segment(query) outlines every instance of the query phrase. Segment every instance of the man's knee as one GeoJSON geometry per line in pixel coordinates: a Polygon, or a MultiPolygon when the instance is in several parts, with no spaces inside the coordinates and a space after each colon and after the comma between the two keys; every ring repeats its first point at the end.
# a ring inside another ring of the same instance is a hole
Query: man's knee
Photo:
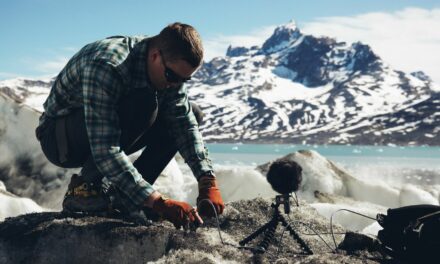
{"type": "Polygon", "coordinates": [[[199,125],[201,125],[203,123],[203,119],[205,115],[204,114],[201,109],[198,105],[192,102],[191,103],[192,110],[194,114],[199,125]]]}

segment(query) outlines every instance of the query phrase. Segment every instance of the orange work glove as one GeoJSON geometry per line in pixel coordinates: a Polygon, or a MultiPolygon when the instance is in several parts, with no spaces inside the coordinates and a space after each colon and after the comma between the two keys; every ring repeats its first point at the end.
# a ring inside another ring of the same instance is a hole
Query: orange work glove
{"type": "Polygon", "coordinates": [[[191,223],[199,224],[203,224],[203,221],[198,214],[196,208],[194,208],[186,202],[182,202],[166,198],[162,196],[156,200],[153,205],[153,210],[159,214],[160,216],[169,221],[178,229],[183,226],[185,229],[191,223]]]}
{"type": "Polygon", "coordinates": [[[217,184],[215,176],[209,175],[207,176],[202,176],[198,183],[199,191],[199,195],[197,201],[198,208],[200,215],[210,217],[216,216],[212,206],[213,205],[218,215],[222,213],[225,207],[224,203],[222,199],[220,191],[217,184]],[[207,201],[205,199],[211,200],[212,205],[207,201]]]}

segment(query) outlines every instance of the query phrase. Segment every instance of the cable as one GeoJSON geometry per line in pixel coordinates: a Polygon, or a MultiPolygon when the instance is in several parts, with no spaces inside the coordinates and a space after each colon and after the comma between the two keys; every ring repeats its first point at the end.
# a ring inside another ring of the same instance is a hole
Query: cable
{"type": "Polygon", "coordinates": [[[206,201],[211,205],[214,212],[217,224],[217,227],[220,239],[223,245],[225,245],[225,243],[221,235],[219,219],[217,213],[217,212],[214,205],[213,204],[209,199],[203,199],[198,202],[197,207],[199,208],[201,203],[206,201]]]}
{"type": "MultiPolygon", "coordinates": [[[[239,249],[241,249],[259,250],[259,249],[255,247],[243,246],[238,246],[231,243],[224,242],[223,237],[222,239],[221,231],[218,214],[217,213],[215,207],[212,202],[208,199],[203,199],[198,202],[197,207],[200,207],[201,202],[208,202],[211,206],[214,211],[215,217],[216,218],[217,228],[221,242],[223,245],[227,245],[235,247],[239,249]]],[[[314,235],[317,235],[326,245],[333,253],[335,250],[331,248],[328,244],[322,237],[322,236],[311,227],[307,224],[299,221],[294,221],[289,217],[291,216],[287,215],[289,220],[292,222],[296,222],[301,224],[307,227],[314,232],[314,235]]],[[[281,240],[287,228],[287,226],[286,226],[279,241],[280,241],[281,244],[283,242],[281,240]]],[[[292,225],[288,222],[288,226],[292,225]]],[[[296,202],[298,201],[297,199],[296,202]]]]}
{"type": "MultiPolygon", "coordinates": [[[[287,228],[291,223],[290,222],[297,223],[301,224],[313,232],[315,234],[300,233],[306,235],[317,235],[332,252],[335,253],[337,252],[337,247],[336,240],[334,234],[347,234],[345,233],[335,233],[333,230],[333,216],[337,213],[341,211],[345,211],[373,220],[377,219],[372,217],[347,209],[340,209],[334,212],[333,212],[330,218],[330,227],[331,233],[319,233],[313,228],[308,224],[301,221],[292,220],[288,214],[287,216],[290,221],[286,227],[285,227],[279,240],[281,242],[278,244],[282,245],[282,239],[287,228]],[[329,245],[321,235],[324,234],[331,234],[335,247],[334,249],[329,245]]],[[[215,216],[216,220],[218,233],[222,244],[232,246],[239,249],[247,249],[258,252],[259,248],[246,246],[238,246],[231,243],[225,242],[222,237],[221,232],[220,224],[218,215],[214,205],[209,199],[203,199],[198,202],[197,207],[199,207],[202,202],[208,202],[211,206],[214,211],[215,216]]],[[[281,250],[278,247],[277,257],[281,250]]],[[[298,200],[296,200],[296,201],[298,205],[298,200]]]]}
{"type": "MultiPolygon", "coordinates": [[[[318,234],[313,233],[304,233],[298,232],[299,234],[304,235],[310,236],[314,236],[318,235],[318,234]]],[[[332,233],[330,232],[320,232],[319,235],[331,235],[332,233]]],[[[333,233],[334,234],[339,235],[346,234],[346,232],[337,232],[333,233]]]]}
{"type": "Polygon", "coordinates": [[[289,225],[290,227],[290,223],[288,223],[288,224],[284,229],[282,233],[279,241],[279,245],[276,257],[277,260],[278,258],[278,256],[282,249],[283,245],[282,241],[284,234],[288,227],[289,225]]]}
{"type": "Polygon", "coordinates": [[[299,200],[297,196],[296,192],[293,192],[295,196],[294,200],[296,204],[297,207],[299,207],[299,200]]]}
{"type": "Polygon", "coordinates": [[[217,224],[217,228],[221,242],[224,245],[226,245],[234,247],[238,249],[247,249],[253,251],[258,251],[259,249],[260,248],[245,246],[241,246],[235,245],[231,243],[227,242],[224,241],[221,235],[221,230],[220,226],[219,219],[217,212],[214,205],[213,204],[209,199],[203,199],[198,202],[197,207],[199,207],[201,203],[206,201],[207,202],[209,203],[214,211],[215,216],[217,224]]]}
{"type": "Polygon", "coordinates": [[[333,226],[332,221],[333,221],[333,217],[337,212],[342,211],[346,211],[357,215],[362,216],[369,219],[376,220],[376,218],[373,218],[369,216],[347,209],[340,209],[334,212],[333,212],[330,218],[330,227],[333,241],[336,249],[337,249],[336,241],[333,230],[333,226]]]}
{"type": "Polygon", "coordinates": [[[315,229],[310,226],[310,225],[305,223],[301,221],[297,221],[297,220],[295,221],[291,219],[289,215],[287,215],[289,220],[290,221],[296,223],[294,222],[299,223],[311,230],[311,231],[315,233],[314,234],[318,236],[331,251],[334,252],[337,250],[335,249],[333,249],[324,239],[321,235],[322,234],[320,234],[314,230],[315,229]]]}

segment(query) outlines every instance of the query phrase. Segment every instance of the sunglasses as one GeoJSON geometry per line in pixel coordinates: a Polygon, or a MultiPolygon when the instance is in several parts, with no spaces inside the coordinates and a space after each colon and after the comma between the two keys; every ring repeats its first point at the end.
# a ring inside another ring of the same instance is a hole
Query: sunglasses
{"type": "Polygon", "coordinates": [[[171,69],[170,68],[166,66],[165,60],[163,54],[161,50],[159,50],[160,55],[162,59],[162,63],[165,69],[164,74],[167,81],[167,82],[172,83],[184,83],[192,79],[191,78],[191,77],[184,78],[180,76],[171,69]]]}

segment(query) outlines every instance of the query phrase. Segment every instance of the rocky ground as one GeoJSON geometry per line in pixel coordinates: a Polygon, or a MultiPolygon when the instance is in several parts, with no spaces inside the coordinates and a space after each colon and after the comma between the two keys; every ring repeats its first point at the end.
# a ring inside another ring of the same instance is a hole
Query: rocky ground
{"type": "MultiPolygon", "coordinates": [[[[299,207],[293,207],[289,216],[283,215],[304,243],[314,254],[307,254],[307,250],[280,225],[275,232],[274,238],[266,253],[260,254],[248,249],[237,248],[238,242],[250,234],[271,219],[273,210],[270,205],[272,201],[268,199],[254,199],[230,203],[220,219],[220,225],[223,244],[220,238],[214,219],[206,220],[206,224],[195,231],[176,230],[169,222],[154,223],[149,225],[140,225],[126,219],[97,216],[72,215],[56,212],[36,213],[10,218],[0,224],[0,263],[145,263],[149,262],[164,263],[336,263],[399,263],[381,255],[370,237],[354,233],[345,234],[345,230],[338,225],[333,228],[339,249],[334,251],[335,246],[330,235],[329,221],[321,216],[311,207],[302,201],[299,207]],[[325,244],[315,233],[319,233],[326,242],[325,244]]],[[[248,243],[248,247],[255,247],[262,239],[261,235],[248,243]]]]}

